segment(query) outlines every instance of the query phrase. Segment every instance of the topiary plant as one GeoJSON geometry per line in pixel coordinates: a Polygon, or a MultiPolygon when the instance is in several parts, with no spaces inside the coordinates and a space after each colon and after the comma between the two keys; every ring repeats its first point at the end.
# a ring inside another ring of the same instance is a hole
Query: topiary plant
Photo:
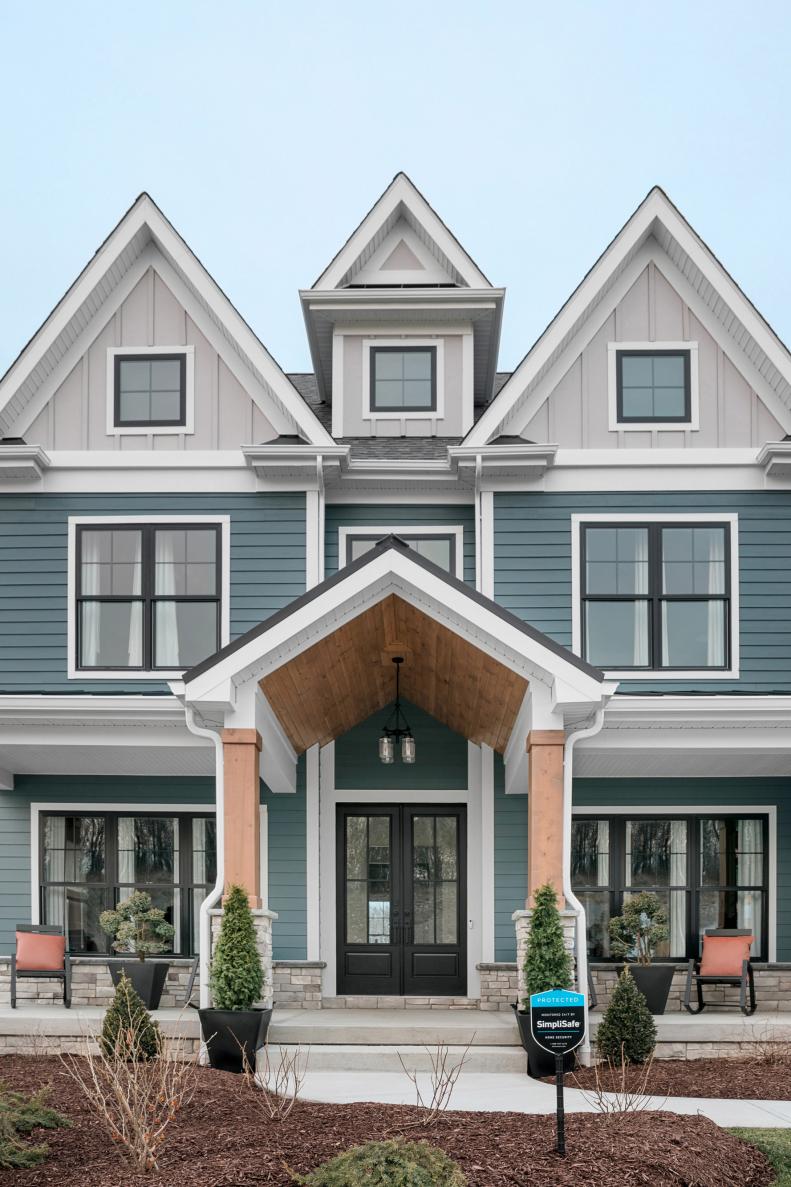
{"type": "Polygon", "coordinates": [[[653,1018],[648,1009],[644,995],[639,991],[627,965],[623,970],[616,985],[611,1001],[604,1014],[597,1032],[596,1043],[601,1057],[619,1066],[622,1061],[637,1064],[644,1063],[651,1055],[655,1047],[657,1031],[653,1018]]]}
{"type": "Polygon", "coordinates": [[[571,956],[565,946],[556,892],[550,884],[546,884],[535,891],[533,908],[523,970],[526,995],[522,1004],[524,1010],[528,1010],[530,995],[558,988],[570,988],[572,984],[571,956]]]}
{"type": "Polygon", "coordinates": [[[27,1134],[38,1128],[51,1129],[70,1126],[71,1122],[45,1103],[49,1088],[43,1088],[28,1097],[21,1093],[10,1090],[0,1082],[0,1168],[18,1168],[35,1166],[46,1158],[48,1147],[44,1144],[30,1145],[20,1141],[19,1134],[27,1134]]]}
{"type": "Polygon", "coordinates": [[[152,906],[151,896],[143,891],[135,891],[114,910],[108,910],[101,913],[99,922],[103,930],[113,938],[112,948],[118,951],[136,954],[141,961],[147,956],[164,952],[175,933],[174,927],[168,923],[162,910],[152,906]]]}
{"type": "Polygon", "coordinates": [[[218,1010],[250,1010],[253,1004],[261,998],[263,984],[263,972],[257,948],[255,926],[245,890],[239,886],[229,886],[224,905],[219,935],[211,967],[210,982],[214,1006],[218,1010]]]}
{"type": "Polygon", "coordinates": [[[614,917],[610,920],[611,951],[614,956],[633,960],[642,965],[649,965],[658,945],[669,937],[668,919],[666,911],[657,895],[650,892],[641,892],[631,897],[624,903],[622,915],[614,917]]]}
{"type": "Polygon", "coordinates": [[[324,1163],[306,1178],[296,1178],[297,1182],[309,1187],[466,1187],[467,1180],[458,1165],[441,1150],[423,1141],[411,1142],[398,1139],[372,1142],[352,1148],[324,1163]]]}
{"type": "Polygon", "coordinates": [[[100,1042],[107,1057],[143,1061],[157,1058],[162,1053],[163,1039],[157,1022],[152,1019],[128,978],[122,974],[119,980],[113,1000],[105,1014],[100,1042]]]}

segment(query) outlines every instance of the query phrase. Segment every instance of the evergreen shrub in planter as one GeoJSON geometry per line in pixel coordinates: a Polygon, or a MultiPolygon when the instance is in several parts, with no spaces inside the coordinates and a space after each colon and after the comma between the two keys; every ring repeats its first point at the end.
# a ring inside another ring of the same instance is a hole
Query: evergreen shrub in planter
{"type": "Polygon", "coordinates": [[[667,914],[658,896],[649,892],[642,892],[631,897],[625,902],[622,915],[612,918],[609,924],[612,954],[630,961],[628,967],[637,988],[645,997],[650,1012],[656,1016],[664,1013],[675,969],[674,963],[652,964],[652,959],[659,944],[667,940],[669,933],[667,914]]]}
{"type": "Polygon", "coordinates": [[[651,1056],[656,1044],[656,1027],[643,995],[638,989],[627,965],[620,974],[612,999],[604,1014],[597,1031],[596,1044],[601,1057],[617,1067],[623,1062],[639,1064],[644,1062],[651,1056]]]}
{"type": "Polygon", "coordinates": [[[218,940],[211,968],[210,983],[214,1007],[199,1010],[202,1032],[212,1067],[238,1073],[243,1072],[246,1061],[254,1068],[256,1052],[264,1045],[273,1010],[253,1006],[260,998],[265,980],[257,948],[255,927],[246,892],[240,886],[230,886],[225,901],[218,940]]]}
{"type": "MultiPolygon", "coordinates": [[[[525,996],[519,1009],[515,1008],[522,1043],[528,1055],[528,1070],[530,1075],[539,1078],[555,1073],[555,1057],[535,1042],[530,1027],[530,995],[557,989],[569,989],[572,985],[571,957],[564,944],[563,929],[554,888],[549,883],[536,890],[524,966],[525,996]]],[[[564,1070],[570,1070],[574,1065],[575,1055],[571,1053],[564,1057],[564,1070]]]]}
{"type": "Polygon", "coordinates": [[[100,917],[100,927],[113,938],[112,946],[115,951],[133,954],[137,959],[108,959],[108,966],[114,985],[118,986],[122,977],[127,977],[147,1009],[158,1008],[170,965],[169,961],[146,961],[146,957],[165,952],[175,933],[174,927],[168,923],[162,910],[152,906],[151,896],[143,891],[135,891],[113,910],[103,911],[100,917]]]}

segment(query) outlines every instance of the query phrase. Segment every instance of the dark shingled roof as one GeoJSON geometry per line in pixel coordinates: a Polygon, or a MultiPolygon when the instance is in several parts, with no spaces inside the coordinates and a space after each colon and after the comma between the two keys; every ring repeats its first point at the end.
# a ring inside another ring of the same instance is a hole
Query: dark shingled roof
{"type": "Polygon", "coordinates": [[[462,438],[456,437],[450,438],[409,436],[354,437],[337,439],[339,444],[350,446],[350,455],[352,459],[426,460],[434,459],[445,459],[447,455],[447,447],[459,444],[462,438]]]}

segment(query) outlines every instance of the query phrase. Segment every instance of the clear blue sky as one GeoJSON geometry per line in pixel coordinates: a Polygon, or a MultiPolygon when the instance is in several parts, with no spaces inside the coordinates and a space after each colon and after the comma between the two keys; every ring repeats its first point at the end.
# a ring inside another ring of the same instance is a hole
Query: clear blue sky
{"type": "Polygon", "coordinates": [[[0,6],[0,373],[6,368],[137,194],[148,190],[286,370],[310,367],[296,289],[309,286],[398,169],[407,171],[493,282],[508,287],[500,365],[515,365],[652,184],[661,184],[783,338],[791,343],[791,246],[788,233],[791,4],[741,1],[521,3],[426,0],[392,3],[146,0],[124,3],[6,2],[0,6]]]}

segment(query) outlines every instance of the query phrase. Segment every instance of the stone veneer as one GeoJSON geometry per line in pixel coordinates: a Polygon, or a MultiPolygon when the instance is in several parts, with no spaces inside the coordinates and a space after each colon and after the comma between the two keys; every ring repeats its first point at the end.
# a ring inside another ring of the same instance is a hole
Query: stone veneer
{"type": "MultiPolygon", "coordinates": [[[[517,995],[520,999],[524,997],[524,986],[523,971],[532,914],[532,909],[516,910],[512,915],[516,930],[517,956],[516,966],[517,978],[517,995]]],[[[568,909],[562,909],[560,913],[565,947],[573,957],[575,945],[576,923],[576,914],[568,909]]]]}
{"type": "MultiPolygon", "coordinates": [[[[74,957],[72,961],[72,1006],[107,1006],[113,997],[114,989],[107,964],[107,957],[74,957]]],[[[19,977],[17,981],[17,1005],[22,1005],[29,1002],[62,1004],[63,987],[61,981],[19,977]]],[[[191,958],[172,958],[161,1002],[161,1008],[176,1008],[182,1006],[192,963],[191,958]]],[[[0,1007],[10,1007],[10,957],[0,957],[0,1007]]]]}
{"type": "MultiPolygon", "coordinates": [[[[257,948],[264,975],[264,981],[261,999],[257,1004],[267,1008],[272,1007],[274,986],[272,948],[272,923],[277,917],[276,913],[264,908],[256,908],[252,910],[257,939],[257,948]]],[[[216,945],[223,911],[217,908],[209,911],[211,919],[212,953],[216,945]]]]}
{"type": "Polygon", "coordinates": [[[306,1009],[317,1010],[322,1008],[322,971],[326,965],[323,961],[294,961],[274,960],[273,965],[273,983],[274,1005],[292,1009],[306,1009]]]}

